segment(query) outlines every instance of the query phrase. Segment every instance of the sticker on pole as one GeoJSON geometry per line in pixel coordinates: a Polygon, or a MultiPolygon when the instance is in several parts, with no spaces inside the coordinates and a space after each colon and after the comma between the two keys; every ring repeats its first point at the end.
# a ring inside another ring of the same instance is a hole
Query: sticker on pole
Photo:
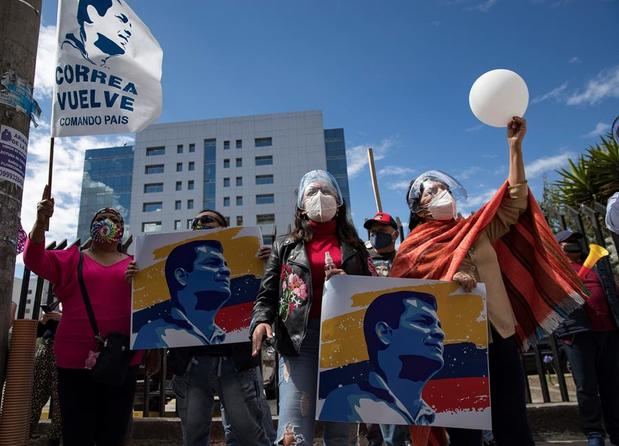
{"type": "Polygon", "coordinates": [[[26,168],[27,151],[28,141],[25,135],[13,128],[6,126],[0,126],[0,181],[9,181],[22,188],[24,180],[26,168]]]}

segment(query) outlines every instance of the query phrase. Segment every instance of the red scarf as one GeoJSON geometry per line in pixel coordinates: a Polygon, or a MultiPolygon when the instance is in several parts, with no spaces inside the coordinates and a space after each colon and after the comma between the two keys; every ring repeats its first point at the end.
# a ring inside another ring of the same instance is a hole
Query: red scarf
{"type": "MultiPolygon", "coordinates": [[[[570,266],[567,259],[554,237],[537,202],[529,191],[527,209],[508,233],[494,244],[506,289],[516,318],[516,334],[525,352],[530,344],[553,332],[569,313],[584,303],[585,294],[582,284],[570,266]]],[[[390,275],[394,277],[422,278],[440,280],[451,280],[467,254],[478,238],[494,217],[509,189],[506,182],[488,203],[476,213],[468,218],[449,221],[429,221],[418,225],[409,235],[398,250],[390,275]]]]}

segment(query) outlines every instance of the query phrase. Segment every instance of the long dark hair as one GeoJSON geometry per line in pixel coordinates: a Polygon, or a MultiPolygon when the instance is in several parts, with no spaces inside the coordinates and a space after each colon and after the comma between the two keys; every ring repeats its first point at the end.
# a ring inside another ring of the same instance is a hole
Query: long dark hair
{"type": "MultiPolygon", "coordinates": [[[[409,206],[410,211],[409,218],[409,233],[413,231],[416,226],[421,223],[421,219],[416,212],[419,207],[420,201],[424,191],[423,182],[420,186],[420,188],[418,196],[413,198],[409,202],[409,193],[407,190],[406,200],[409,206]]],[[[409,186],[409,191],[412,186],[415,180],[412,180],[409,186]]]]}
{"type": "MultiPolygon", "coordinates": [[[[348,219],[346,202],[342,202],[344,203],[339,207],[335,218],[336,224],[336,235],[339,241],[347,244],[357,249],[365,249],[365,245],[359,237],[357,231],[348,219]]],[[[295,241],[300,241],[309,242],[314,236],[307,217],[302,210],[297,207],[295,213],[294,223],[290,234],[295,241]]]]}

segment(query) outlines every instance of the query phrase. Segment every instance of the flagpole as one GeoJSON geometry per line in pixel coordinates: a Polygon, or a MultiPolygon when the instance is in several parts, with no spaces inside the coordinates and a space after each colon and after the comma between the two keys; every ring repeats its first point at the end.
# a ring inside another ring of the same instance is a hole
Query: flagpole
{"type": "Polygon", "coordinates": [[[55,138],[51,136],[50,143],[49,161],[48,170],[48,181],[47,183],[49,187],[50,196],[51,196],[52,184],[53,170],[53,166],[54,148],[55,138]]]}
{"type": "Polygon", "coordinates": [[[368,148],[368,162],[371,178],[372,185],[377,209],[378,212],[382,212],[382,205],[378,185],[375,168],[373,152],[373,148],[368,148]]]}
{"type": "MultiPolygon", "coordinates": [[[[52,192],[53,167],[54,150],[55,138],[52,136],[50,139],[50,146],[48,166],[48,183],[47,181],[48,189],[48,194],[47,199],[51,198],[52,192]]],[[[49,232],[49,219],[47,219],[45,230],[49,232]]]]}

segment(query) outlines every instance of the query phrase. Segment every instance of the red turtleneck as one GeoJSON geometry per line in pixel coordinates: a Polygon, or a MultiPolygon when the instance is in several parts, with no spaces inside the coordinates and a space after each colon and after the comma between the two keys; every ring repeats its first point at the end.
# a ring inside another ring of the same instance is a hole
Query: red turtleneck
{"type": "Polygon", "coordinates": [[[309,319],[320,319],[323,287],[325,279],[325,252],[329,252],[337,268],[341,268],[341,249],[336,234],[336,221],[334,220],[324,223],[318,223],[310,220],[309,224],[313,233],[312,240],[306,243],[306,253],[310,264],[312,283],[312,302],[309,315],[309,319]]]}

